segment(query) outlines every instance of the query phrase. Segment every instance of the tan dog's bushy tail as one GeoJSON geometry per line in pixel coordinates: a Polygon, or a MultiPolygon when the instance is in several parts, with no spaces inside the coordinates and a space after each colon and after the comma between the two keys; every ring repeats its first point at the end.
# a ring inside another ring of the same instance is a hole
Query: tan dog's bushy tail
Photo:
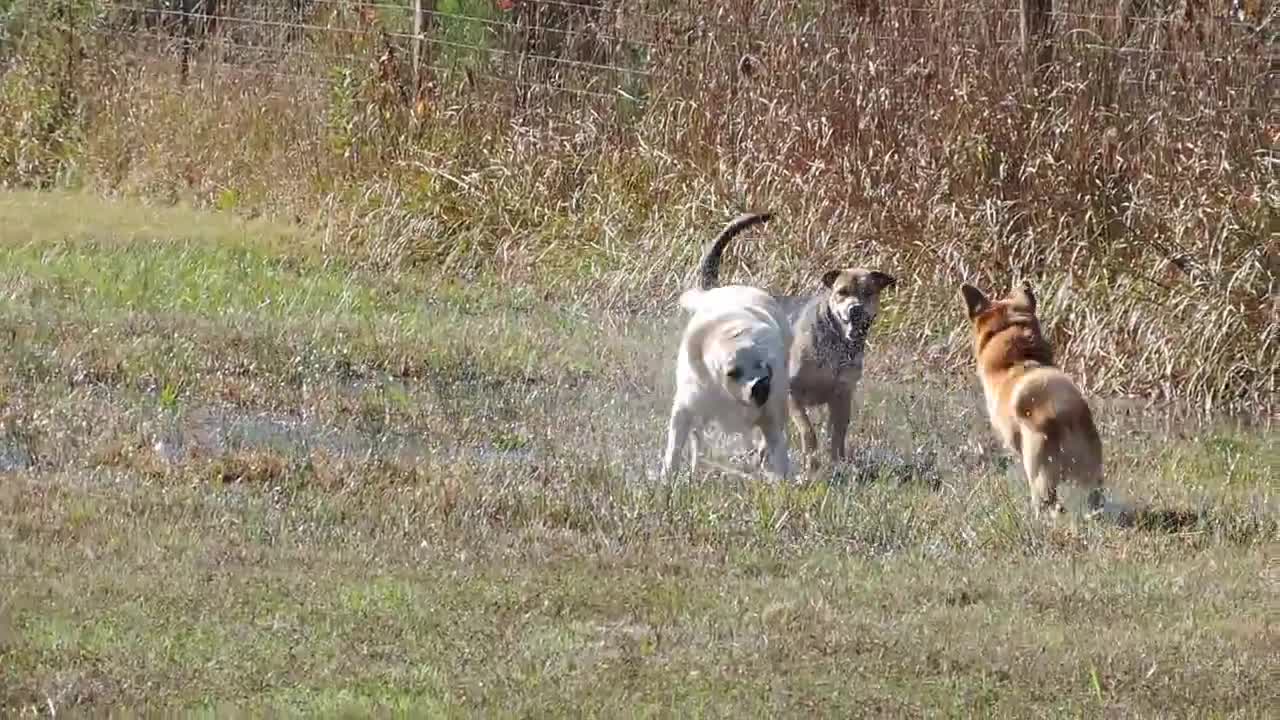
{"type": "Polygon", "coordinates": [[[720,234],[706,250],[699,265],[699,277],[698,290],[709,290],[719,286],[719,273],[723,252],[731,239],[744,230],[767,221],[772,217],[773,213],[769,212],[761,213],[744,213],[729,223],[720,234]]]}
{"type": "Polygon", "coordinates": [[[1013,409],[1018,423],[1030,430],[1052,436],[1064,433],[1076,432],[1081,424],[1092,425],[1091,412],[1080,391],[1070,379],[1061,373],[1042,371],[1028,377],[1013,398],[1013,409]]]}

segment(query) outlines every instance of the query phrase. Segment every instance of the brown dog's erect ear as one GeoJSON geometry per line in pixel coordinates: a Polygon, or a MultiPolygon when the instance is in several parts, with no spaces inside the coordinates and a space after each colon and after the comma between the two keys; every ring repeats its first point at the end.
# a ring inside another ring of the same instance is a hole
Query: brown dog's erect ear
{"type": "Polygon", "coordinates": [[[1036,300],[1029,282],[1024,281],[1021,286],[1010,294],[1009,299],[1016,306],[1024,307],[1028,312],[1034,313],[1036,308],[1036,300]]]}
{"type": "Polygon", "coordinates": [[[822,275],[821,281],[824,286],[828,288],[832,287],[842,272],[841,270],[830,270],[822,275]]]}
{"type": "Polygon", "coordinates": [[[886,273],[878,271],[873,271],[869,273],[868,277],[875,288],[876,292],[880,292],[896,284],[896,278],[886,273]]]}
{"type": "Polygon", "coordinates": [[[989,308],[991,304],[987,297],[980,291],[976,288],[968,284],[962,284],[960,291],[966,304],[969,317],[972,318],[989,308]]]}

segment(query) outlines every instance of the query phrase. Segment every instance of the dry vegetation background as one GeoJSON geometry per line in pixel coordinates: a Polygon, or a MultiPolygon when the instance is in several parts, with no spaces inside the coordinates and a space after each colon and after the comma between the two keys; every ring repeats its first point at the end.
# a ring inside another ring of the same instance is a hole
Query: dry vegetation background
{"type": "Polygon", "coordinates": [[[490,717],[1271,717],[1280,703],[1275,602],[1280,584],[1276,381],[1280,342],[1272,6],[1081,2],[1052,17],[1042,46],[1022,50],[1016,12],[995,2],[605,2],[437,0],[425,16],[415,73],[413,18],[401,3],[318,0],[0,0],[0,361],[0,715],[22,717],[113,711],[377,716],[388,712],[490,717]],[[673,340],[682,321],[673,302],[707,238],[738,210],[765,206],[779,217],[736,241],[725,275],[799,290],[833,262],[873,265],[900,277],[878,320],[848,464],[786,485],[717,468],[695,479],[652,482],[669,406],[673,340]],[[1046,525],[1031,520],[1021,469],[995,447],[968,356],[958,282],[1000,291],[1032,278],[1063,364],[1091,388],[1106,448],[1108,495],[1121,522],[1046,525]]]}
{"type": "Polygon", "coordinates": [[[0,179],[12,184],[67,184],[314,222],[334,248],[382,265],[431,264],[449,273],[492,273],[566,291],[588,291],[607,304],[665,307],[703,240],[734,210],[751,207],[781,211],[770,242],[740,247],[736,276],[797,288],[830,263],[874,264],[902,277],[889,330],[949,364],[964,363],[954,286],[964,280],[1001,292],[1018,278],[1032,278],[1047,301],[1048,327],[1067,365],[1096,391],[1187,402],[1202,409],[1248,409],[1274,415],[1279,337],[1275,88],[1268,7],[1139,4],[1125,23],[1114,4],[1086,3],[1052,17],[1052,63],[1037,80],[1025,77],[1015,9],[1000,3],[607,3],[440,1],[429,16],[420,79],[412,72],[411,16],[399,5],[334,1],[99,4],[89,0],[21,3],[9,7],[0,124],[0,179]]]}
{"type": "Polygon", "coordinates": [[[486,274],[533,283],[552,293],[589,293],[605,306],[665,310],[705,238],[737,209],[767,207],[781,213],[766,238],[736,247],[730,274],[781,287],[802,288],[832,262],[883,267],[902,279],[884,329],[934,366],[962,367],[966,360],[955,287],[966,280],[997,292],[1029,277],[1045,300],[1046,323],[1065,365],[1094,391],[1274,417],[1280,337],[1273,8],[1266,3],[1077,3],[1050,18],[1040,72],[1030,75],[1019,43],[1017,6],[986,0],[963,2],[665,2],[442,0],[427,3],[420,73],[413,70],[412,15],[402,4],[329,0],[7,1],[0,86],[0,182],[26,186],[66,185],[295,220],[314,228],[329,249],[381,267],[423,265],[453,275],[486,274]]]}

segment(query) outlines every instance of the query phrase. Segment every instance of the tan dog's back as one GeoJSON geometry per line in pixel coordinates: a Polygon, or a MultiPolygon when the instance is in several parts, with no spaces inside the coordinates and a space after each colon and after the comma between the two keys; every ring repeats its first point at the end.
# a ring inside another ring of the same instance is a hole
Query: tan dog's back
{"type": "Polygon", "coordinates": [[[1100,508],[1103,479],[1103,455],[1100,437],[1088,402],[1072,379],[1053,365],[1052,351],[1041,333],[1035,313],[1035,299],[1029,287],[1024,287],[1003,300],[992,303],[971,285],[961,287],[972,322],[976,367],[986,395],[989,418],[996,433],[1009,448],[1020,455],[1038,513],[1051,507],[1061,510],[1057,495],[1058,484],[1066,481],[1088,491],[1088,503],[1091,512],[1100,508]]]}

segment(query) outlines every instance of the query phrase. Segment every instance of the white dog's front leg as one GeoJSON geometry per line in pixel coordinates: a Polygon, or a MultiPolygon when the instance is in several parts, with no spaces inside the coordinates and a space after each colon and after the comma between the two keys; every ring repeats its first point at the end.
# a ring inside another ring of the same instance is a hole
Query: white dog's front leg
{"type": "Polygon", "coordinates": [[[764,437],[770,471],[785,481],[790,478],[790,466],[788,448],[788,442],[785,430],[785,423],[770,419],[761,425],[764,437]]]}
{"type": "Polygon", "coordinates": [[[690,432],[690,448],[691,474],[696,476],[700,468],[700,462],[705,446],[701,427],[696,423],[692,425],[690,432]]]}
{"type": "Polygon", "coordinates": [[[753,448],[753,453],[752,457],[754,462],[757,467],[763,468],[769,460],[769,447],[765,436],[762,432],[752,438],[753,448]]]}
{"type": "MultiPolygon", "coordinates": [[[[669,422],[668,442],[661,475],[664,480],[679,469],[680,456],[692,427],[692,413],[680,404],[673,407],[669,422]]],[[[697,449],[697,442],[693,445],[697,449]]]]}

